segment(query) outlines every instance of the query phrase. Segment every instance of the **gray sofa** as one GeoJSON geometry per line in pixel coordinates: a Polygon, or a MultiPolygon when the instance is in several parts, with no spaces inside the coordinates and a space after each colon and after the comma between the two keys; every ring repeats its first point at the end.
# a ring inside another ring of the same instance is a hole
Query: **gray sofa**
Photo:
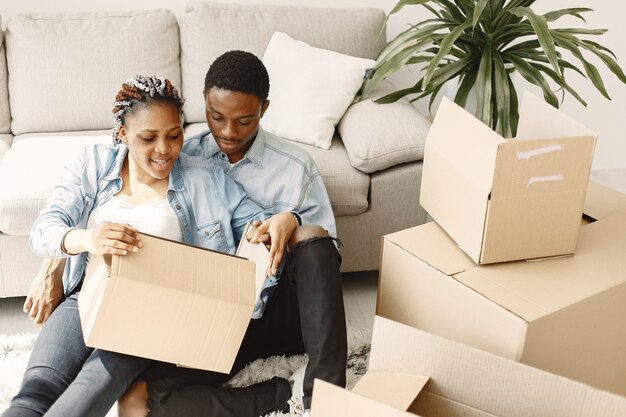
{"type": "MultiPolygon", "coordinates": [[[[0,297],[24,296],[41,261],[31,253],[27,243],[30,228],[65,165],[86,143],[110,141],[112,98],[123,80],[135,74],[158,74],[169,78],[180,88],[185,99],[186,133],[196,132],[205,128],[202,89],[205,72],[215,57],[230,49],[248,50],[261,57],[273,32],[279,30],[317,47],[355,56],[375,59],[385,41],[374,37],[384,20],[384,11],[374,9],[332,9],[283,6],[258,6],[217,3],[192,3],[179,18],[167,10],[46,15],[32,14],[13,17],[7,23],[0,48],[0,297]]],[[[337,221],[338,235],[344,244],[342,272],[378,269],[381,235],[423,223],[427,215],[418,205],[424,136],[428,123],[407,102],[382,107],[366,100],[348,108],[336,131],[331,148],[326,150],[298,143],[309,152],[319,167],[329,194],[337,221]]]]}

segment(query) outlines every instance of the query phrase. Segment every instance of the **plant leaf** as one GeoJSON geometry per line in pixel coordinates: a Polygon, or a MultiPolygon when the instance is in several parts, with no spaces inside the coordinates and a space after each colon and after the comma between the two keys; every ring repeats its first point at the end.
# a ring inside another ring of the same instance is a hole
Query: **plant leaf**
{"type": "Polygon", "coordinates": [[[472,27],[475,28],[489,0],[478,0],[474,9],[473,17],[472,22],[472,27]]]}
{"type": "Polygon", "coordinates": [[[514,14],[514,15],[527,18],[532,26],[543,49],[549,61],[552,65],[556,72],[560,74],[560,69],[557,62],[557,54],[554,41],[547,24],[546,18],[544,16],[536,15],[529,7],[517,7],[510,10],[510,13],[514,14]]]}
{"type": "Polygon", "coordinates": [[[509,117],[510,113],[510,102],[509,77],[504,66],[502,59],[496,55],[496,57],[493,61],[494,75],[494,92],[496,100],[496,109],[498,122],[498,126],[496,126],[503,137],[507,137],[510,131],[510,121],[509,117]]]}
{"type": "Polygon", "coordinates": [[[440,45],[439,50],[433,59],[430,63],[427,69],[423,79],[423,87],[427,86],[434,72],[442,58],[448,54],[454,43],[463,32],[465,30],[471,25],[471,21],[465,21],[464,23],[458,26],[442,39],[440,45]]]}
{"type": "Polygon", "coordinates": [[[551,32],[553,33],[555,32],[565,34],[576,34],[587,35],[598,36],[603,34],[607,32],[607,29],[592,29],[572,28],[562,28],[558,29],[552,29],[551,32]]]}
{"type": "Polygon", "coordinates": [[[617,56],[609,49],[597,43],[590,40],[584,40],[583,42],[589,45],[593,46],[597,49],[608,53],[615,59],[617,59],[617,56]]]}
{"type": "Polygon", "coordinates": [[[593,9],[587,8],[566,8],[568,9],[563,9],[552,11],[548,13],[544,14],[544,16],[548,22],[552,22],[562,17],[567,15],[571,15],[578,18],[587,23],[585,19],[579,14],[582,13],[593,11],[593,9]]]}
{"type": "Polygon", "coordinates": [[[588,50],[600,58],[601,61],[624,83],[626,83],[626,76],[620,67],[614,59],[610,56],[597,49],[594,45],[589,44],[589,41],[581,40],[580,42],[580,46],[588,50]]]}
{"type": "Polygon", "coordinates": [[[610,96],[606,90],[603,80],[596,67],[585,59],[577,45],[566,37],[568,36],[562,34],[558,34],[556,40],[559,45],[568,50],[581,62],[586,73],[593,84],[600,93],[608,99],[610,100],[610,96]]]}
{"type": "Polygon", "coordinates": [[[511,136],[516,138],[519,121],[519,111],[518,98],[517,93],[515,87],[511,78],[509,76],[509,90],[510,94],[509,99],[510,117],[509,121],[511,136]]]}
{"type": "Polygon", "coordinates": [[[524,60],[514,55],[507,55],[506,57],[515,67],[518,71],[526,80],[535,85],[539,86],[542,90],[544,96],[544,100],[558,109],[558,99],[550,87],[545,78],[541,73],[541,72],[534,68],[524,60]]]}
{"type": "Polygon", "coordinates": [[[386,104],[394,102],[408,95],[422,92],[422,78],[417,83],[410,87],[398,90],[394,92],[390,93],[373,101],[380,104],[386,104]]]}
{"type": "Polygon", "coordinates": [[[459,106],[465,107],[469,93],[474,86],[476,82],[478,71],[479,65],[472,65],[470,69],[465,74],[460,82],[457,92],[455,96],[454,100],[459,106]]]}
{"type": "Polygon", "coordinates": [[[578,100],[582,105],[586,107],[587,105],[586,101],[566,82],[564,78],[555,73],[551,68],[541,64],[535,63],[528,63],[533,67],[545,73],[555,82],[563,89],[568,92],[578,100]]]}
{"type": "Polygon", "coordinates": [[[476,94],[477,100],[476,117],[480,119],[484,123],[491,127],[491,102],[492,90],[491,86],[492,70],[492,54],[490,48],[485,48],[479,64],[476,83],[476,94]]]}
{"type": "Polygon", "coordinates": [[[391,15],[396,13],[401,10],[404,6],[409,5],[420,5],[426,3],[432,0],[400,0],[392,9],[386,17],[380,29],[376,36],[376,39],[380,39],[380,37],[386,28],[388,20],[391,15]]]}

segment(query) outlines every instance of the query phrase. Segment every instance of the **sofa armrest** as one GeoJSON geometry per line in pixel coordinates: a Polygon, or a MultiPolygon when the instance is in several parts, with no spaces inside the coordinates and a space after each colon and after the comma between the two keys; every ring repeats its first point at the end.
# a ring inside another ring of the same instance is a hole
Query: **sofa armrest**
{"type": "Polygon", "coordinates": [[[412,104],[405,100],[400,100],[394,103],[386,104],[377,104],[373,100],[395,90],[389,82],[382,82],[376,89],[369,98],[353,104],[349,107],[340,121],[337,128],[346,148],[351,163],[353,167],[363,172],[369,173],[385,169],[401,163],[420,161],[423,157],[425,139],[431,124],[429,120],[418,111],[412,104]]]}

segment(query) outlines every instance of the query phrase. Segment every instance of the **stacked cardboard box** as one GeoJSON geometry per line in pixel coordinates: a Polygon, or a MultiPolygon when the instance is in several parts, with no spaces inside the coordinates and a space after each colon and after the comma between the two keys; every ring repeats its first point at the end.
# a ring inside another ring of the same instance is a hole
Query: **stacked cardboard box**
{"type": "Polygon", "coordinates": [[[506,141],[452,102],[443,100],[427,139],[421,195],[423,205],[436,222],[388,235],[383,238],[377,309],[377,314],[440,336],[626,396],[626,257],[626,196],[592,183],[585,201],[595,135],[541,100],[526,95],[522,106],[518,141],[506,141]],[[581,226],[582,208],[589,219],[581,226]]]}
{"type": "Polygon", "coordinates": [[[594,416],[621,417],[626,416],[626,398],[592,388],[586,385],[531,367],[377,316],[374,323],[369,369],[351,392],[316,379],[314,386],[312,410],[313,417],[342,417],[346,416],[373,417],[411,417],[416,414],[426,417],[590,417],[594,416]]]}
{"type": "Polygon", "coordinates": [[[518,136],[515,140],[506,140],[459,106],[446,98],[442,102],[426,139],[420,203],[429,214],[476,264],[482,264],[569,254],[575,252],[578,229],[589,176],[596,135],[545,102],[527,93],[520,108],[518,136]]]}
{"type": "Polygon", "coordinates": [[[429,417],[492,416],[626,416],[626,398],[615,393],[626,395],[626,227],[626,195],[592,183],[587,191],[589,167],[595,136],[540,101],[526,97],[520,131],[528,138],[542,138],[508,143],[453,104],[443,103],[427,141],[422,192],[423,205],[437,221],[383,237],[380,277],[369,370],[351,392],[316,380],[312,409],[314,417],[357,416],[421,416],[429,417]]]}

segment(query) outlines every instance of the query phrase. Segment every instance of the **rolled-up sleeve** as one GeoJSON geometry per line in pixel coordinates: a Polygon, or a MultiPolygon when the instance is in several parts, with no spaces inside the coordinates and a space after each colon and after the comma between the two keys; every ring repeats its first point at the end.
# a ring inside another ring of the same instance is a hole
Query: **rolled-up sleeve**
{"type": "Polygon", "coordinates": [[[83,178],[86,167],[86,151],[70,165],[65,168],[63,176],[55,187],[52,194],[47,200],[45,205],[32,226],[29,239],[29,244],[34,253],[40,256],[51,258],[60,258],[69,256],[61,250],[61,242],[66,233],[77,226],[84,213],[85,207],[85,200],[82,187],[83,178]]]}

